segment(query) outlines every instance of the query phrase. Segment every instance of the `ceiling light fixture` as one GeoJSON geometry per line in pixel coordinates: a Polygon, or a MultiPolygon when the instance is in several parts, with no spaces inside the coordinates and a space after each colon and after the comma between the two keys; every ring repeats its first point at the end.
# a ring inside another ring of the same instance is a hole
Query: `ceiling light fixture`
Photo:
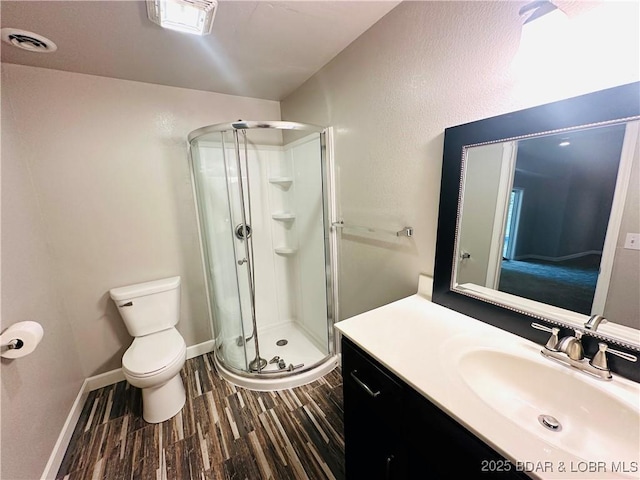
{"type": "Polygon", "coordinates": [[[571,142],[567,140],[562,140],[558,145],[558,146],[563,147],[569,146],[571,143],[571,142]]]}
{"type": "Polygon", "coordinates": [[[546,0],[537,0],[524,5],[519,11],[520,18],[523,24],[521,38],[520,51],[525,51],[528,56],[535,56],[536,51],[542,55],[546,55],[551,51],[558,51],[564,47],[564,37],[566,33],[568,18],[566,14],[550,1],[546,0]]]}
{"type": "Polygon", "coordinates": [[[187,33],[199,35],[207,35],[211,33],[214,18],[217,8],[217,0],[147,0],[147,11],[149,19],[161,27],[187,33]]]}
{"type": "Polygon", "coordinates": [[[523,26],[554,11],[558,9],[554,4],[547,0],[538,0],[529,3],[523,6],[519,11],[520,16],[523,21],[523,26]]]}

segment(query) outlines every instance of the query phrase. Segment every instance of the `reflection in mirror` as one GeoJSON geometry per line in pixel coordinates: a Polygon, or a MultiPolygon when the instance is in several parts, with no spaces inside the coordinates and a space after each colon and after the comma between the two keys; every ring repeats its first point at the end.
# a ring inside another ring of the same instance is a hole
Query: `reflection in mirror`
{"type": "MultiPolygon", "coordinates": [[[[624,251],[616,252],[621,222],[627,224],[638,214],[638,205],[632,202],[624,205],[629,186],[629,167],[633,162],[633,147],[637,142],[637,122],[623,122],[599,127],[571,130],[553,134],[465,147],[463,165],[463,182],[454,285],[473,289],[473,284],[586,315],[603,314],[607,319],[623,322],[640,318],[640,303],[637,298],[640,287],[633,263],[625,262],[624,251]],[[611,302],[608,295],[613,272],[619,275],[626,271],[628,281],[617,285],[611,302]],[[626,305],[618,300],[628,290],[626,305]]],[[[631,189],[639,187],[632,182],[631,189]]]]}

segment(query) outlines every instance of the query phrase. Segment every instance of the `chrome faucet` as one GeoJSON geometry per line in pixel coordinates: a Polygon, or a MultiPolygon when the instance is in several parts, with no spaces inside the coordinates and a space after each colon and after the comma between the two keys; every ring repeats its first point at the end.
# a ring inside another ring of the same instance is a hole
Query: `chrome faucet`
{"type": "MultiPolygon", "coordinates": [[[[574,336],[568,336],[558,340],[559,329],[547,327],[533,322],[531,326],[537,329],[549,332],[552,334],[548,342],[541,351],[542,355],[557,361],[561,363],[578,369],[583,372],[604,380],[611,380],[612,376],[610,368],[608,367],[607,352],[633,362],[637,362],[637,357],[627,353],[616,350],[610,349],[606,343],[599,343],[599,349],[591,360],[585,357],[581,339],[584,333],[579,330],[574,330],[574,336]]],[[[602,319],[597,321],[595,329],[602,319]]]]}
{"type": "Polygon", "coordinates": [[[566,354],[570,359],[574,360],[579,361],[584,359],[584,352],[581,339],[582,337],[582,332],[575,330],[575,336],[568,336],[563,338],[558,342],[557,346],[557,350],[566,354]]]}

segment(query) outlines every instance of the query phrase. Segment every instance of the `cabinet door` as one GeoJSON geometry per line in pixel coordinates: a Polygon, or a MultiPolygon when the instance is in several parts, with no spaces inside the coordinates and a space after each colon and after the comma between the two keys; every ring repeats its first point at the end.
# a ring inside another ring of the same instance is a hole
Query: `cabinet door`
{"type": "Polygon", "coordinates": [[[407,416],[407,454],[409,458],[409,479],[436,479],[440,480],[479,479],[521,479],[528,478],[524,473],[516,471],[515,466],[456,421],[414,390],[408,390],[405,397],[407,416]]]}
{"type": "Polygon", "coordinates": [[[406,479],[405,457],[403,443],[402,399],[403,391],[401,384],[379,365],[362,353],[355,345],[343,337],[342,346],[342,360],[344,400],[345,448],[346,480],[406,479]]]}

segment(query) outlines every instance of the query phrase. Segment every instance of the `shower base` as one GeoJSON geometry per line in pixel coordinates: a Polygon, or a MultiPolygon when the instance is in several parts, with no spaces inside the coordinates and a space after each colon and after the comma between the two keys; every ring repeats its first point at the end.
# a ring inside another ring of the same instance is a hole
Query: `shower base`
{"type": "MultiPolygon", "coordinates": [[[[285,369],[280,369],[277,363],[268,363],[261,373],[243,374],[235,373],[225,367],[215,355],[215,362],[218,370],[222,377],[239,386],[254,390],[265,391],[277,390],[297,387],[316,380],[334,369],[338,364],[338,357],[334,355],[329,357],[319,349],[295,323],[289,323],[259,331],[260,356],[268,362],[276,356],[285,361],[285,369]],[[284,339],[288,340],[285,345],[278,345],[278,341],[284,339]],[[289,365],[296,367],[294,371],[288,371],[289,365]]],[[[232,343],[226,343],[227,355],[243,352],[243,347],[232,343]]],[[[253,348],[248,348],[249,361],[253,360],[253,348]]],[[[251,340],[246,347],[252,346],[251,340]]]]}

